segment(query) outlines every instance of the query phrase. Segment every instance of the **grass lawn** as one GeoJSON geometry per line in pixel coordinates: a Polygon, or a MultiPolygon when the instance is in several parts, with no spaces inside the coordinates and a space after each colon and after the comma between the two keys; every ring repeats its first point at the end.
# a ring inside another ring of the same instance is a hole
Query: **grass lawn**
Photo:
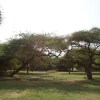
{"type": "Polygon", "coordinates": [[[54,72],[56,71],[40,72],[36,71],[35,73],[34,71],[28,74],[28,75],[24,72],[22,72],[15,76],[17,78],[15,79],[0,79],[0,100],[100,100],[100,72],[93,73],[94,80],[92,81],[87,81],[85,77],[85,73],[81,72],[73,72],[70,74],[69,74],[66,72],[54,72]]]}

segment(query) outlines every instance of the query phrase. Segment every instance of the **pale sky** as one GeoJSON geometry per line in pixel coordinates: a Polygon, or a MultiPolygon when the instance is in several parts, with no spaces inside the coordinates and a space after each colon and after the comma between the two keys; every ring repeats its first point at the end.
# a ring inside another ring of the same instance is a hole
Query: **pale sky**
{"type": "Polygon", "coordinates": [[[100,0],[0,0],[0,9],[2,10],[3,14],[3,21],[1,25],[0,26],[0,41],[3,42],[15,35],[20,33],[20,32],[43,33],[54,33],[57,35],[65,35],[73,33],[71,32],[87,29],[89,29],[93,27],[100,27],[100,0]]]}

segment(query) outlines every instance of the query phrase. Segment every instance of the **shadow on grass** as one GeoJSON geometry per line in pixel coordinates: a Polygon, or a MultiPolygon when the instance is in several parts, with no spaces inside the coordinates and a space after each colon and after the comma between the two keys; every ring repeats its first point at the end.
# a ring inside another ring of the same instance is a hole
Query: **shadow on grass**
{"type": "Polygon", "coordinates": [[[6,81],[2,80],[0,82],[0,91],[3,90],[10,90],[14,91],[19,90],[24,90],[28,89],[33,90],[44,92],[49,91],[52,89],[55,90],[52,92],[55,92],[56,89],[58,92],[65,93],[71,92],[72,93],[79,93],[81,92],[94,93],[100,94],[100,78],[92,81],[86,81],[88,80],[80,81],[64,81],[56,80],[58,81],[53,80],[49,80],[43,79],[39,78],[41,79],[31,80],[12,80],[8,81],[10,80],[4,80],[6,81]]]}
{"type": "Polygon", "coordinates": [[[100,72],[93,72],[93,75],[100,75],[100,72]]]}
{"type": "Polygon", "coordinates": [[[32,72],[27,74],[27,73],[20,72],[20,73],[17,74],[20,75],[48,75],[50,73],[44,72],[32,72]]]}
{"type": "Polygon", "coordinates": [[[69,72],[65,72],[62,74],[65,75],[85,75],[85,72],[70,72],[71,73],[69,74],[69,72]]]}
{"type": "MultiPolygon", "coordinates": [[[[65,72],[62,74],[65,75],[67,74],[72,75],[86,75],[86,73],[84,72],[70,72],[71,73],[69,74],[69,72],[65,72]]],[[[100,72],[93,72],[93,75],[100,75],[100,72]]]]}

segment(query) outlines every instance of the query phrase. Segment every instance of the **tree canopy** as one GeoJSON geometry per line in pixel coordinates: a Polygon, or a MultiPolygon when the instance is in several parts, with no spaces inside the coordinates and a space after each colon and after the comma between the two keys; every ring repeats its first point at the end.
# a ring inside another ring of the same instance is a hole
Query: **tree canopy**
{"type": "Polygon", "coordinates": [[[87,65],[85,66],[85,70],[87,74],[87,78],[90,79],[92,79],[92,74],[93,64],[97,64],[95,61],[95,55],[100,56],[100,53],[96,51],[100,49],[100,29],[98,28],[92,28],[91,30],[87,31],[81,31],[75,32],[71,35],[73,36],[70,36],[68,40],[69,46],[71,46],[72,50],[73,48],[77,48],[80,52],[80,50],[83,51],[79,53],[82,54],[82,58],[80,59],[82,59],[84,55],[85,57],[84,62],[86,58],[87,59],[86,62],[87,65]]]}
{"type": "Polygon", "coordinates": [[[82,69],[84,69],[87,75],[87,78],[91,80],[92,79],[92,72],[94,68],[95,67],[100,66],[100,29],[98,28],[93,28],[90,30],[84,30],[75,32],[70,36],[65,37],[55,36],[48,34],[27,34],[23,33],[19,34],[16,38],[11,39],[5,43],[0,44],[0,73],[5,72],[7,71],[5,70],[12,70],[12,73],[11,71],[10,76],[12,76],[19,72],[20,70],[27,69],[27,73],[29,69],[38,69],[35,67],[39,67],[39,69],[43,68],[43,65],[46,69],[47,65],[50,69],[51,67],[49,66],[52,66],[59,69],[63,68],[67,70],[73,70],[73,68],[82,69]]]}
{"type": "Polygon", "coordinates": [[[19,71],[23,69],[27,68],[28,64],[29,65],[33,66],[31,65],[33,64],[37,65],[36,62],[39,63],[44,64],[41,62],[47,61],[43,59],[47,59],[47,57],[53,58],[57,58],[62,55],[60,54],[66,49],[66,45],[65,41],[63,37],[59,37],[42,34],[37,34],[39,35],[33,34],[27,34],[21,33],[23,34],[19,34],[18,38],[13,39],[9,40],[6,44],[6,46],[3,51],[4,53],[5,51],[4,55],[9,58],[8,61],[10,63],[6,65],[9,65],[11,67],[12,65],[14,69],[16,69],[15,71],[11,73],[11,77],[12,76],[18,72],[19,71]]]}

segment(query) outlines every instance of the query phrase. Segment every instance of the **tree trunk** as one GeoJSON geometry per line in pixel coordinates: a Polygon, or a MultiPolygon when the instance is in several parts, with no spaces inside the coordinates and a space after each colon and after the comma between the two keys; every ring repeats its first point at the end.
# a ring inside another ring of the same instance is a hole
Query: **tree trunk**
{"type": "Polygon", "coordinates": [[[7,72],[6,68],[5,70],[5,74],[7,72]]]}
{"type": "Polygon", "coordinates": [[[10,74],[10,77],[12,77],[17,73],[25,67],[22,66],[20,67],[15,71],[10,74]]]}
{"type": "Polygon", "coordinates": [[[25,69],[27,70],[27,74],[29,74],[29,68],[25,69]]]}
{"type": "Polygon", "coordinates": [[[70,75],[70,71],[69,69],[69,73],[70,75]]]}
{"type": "Polygon", "coordinates": [[[90,67],[89,67],[85,69],[87,76],[88,81],[89,80],[93,80],[92,75],[92,71],[90,67]]]}

